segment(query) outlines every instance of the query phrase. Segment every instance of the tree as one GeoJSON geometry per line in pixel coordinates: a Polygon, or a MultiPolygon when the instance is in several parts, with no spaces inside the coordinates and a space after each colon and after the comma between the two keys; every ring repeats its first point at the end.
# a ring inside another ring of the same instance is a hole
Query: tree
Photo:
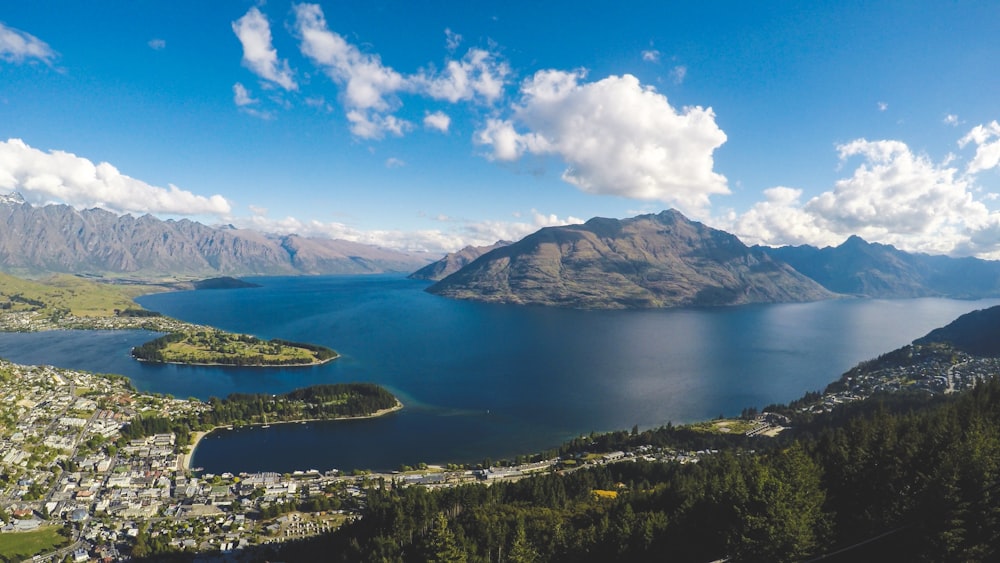
{"type": "Polygon", "coordinates": [[[519,519],[515,531],[514,539],[509,552],[508,561],[511,563],[535,563],[540,560],[539,556],[527,538],[525,532],[524,521],[519,519]]]}
{"type": "Polygon", "coordinates": [[[734,561],[798,561],[815,552],[828,532],[828,515],[823,512],[825,493],[821,486],[820,468],[803,450],[800,445],[795,445],[765,461],[755,458],[748,460],[745,475],[748,496],[742,506],[738,506],[739,522],[730,534],[729,545],[734,561]]]}
{"type": "Polygon", "coordinates": [[[467,563],[466,553],[459,544],[454,534],[450,528],[448,520],[444,512],[438,512],[435,518],[428,539],[427,563],[467,563]]]}

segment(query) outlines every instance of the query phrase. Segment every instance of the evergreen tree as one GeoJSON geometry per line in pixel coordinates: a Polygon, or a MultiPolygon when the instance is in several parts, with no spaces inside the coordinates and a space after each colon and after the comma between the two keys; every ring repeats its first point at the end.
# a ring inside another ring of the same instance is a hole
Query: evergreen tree
{"type": "Polygon", "coordinates": [[[466,553],[459,544],[453,532],[450,528],[448,520],[444,512],[438,512],[431,528],[427,544],[428,551],[426,559],[428,563],[467,563],[466,553]]]}

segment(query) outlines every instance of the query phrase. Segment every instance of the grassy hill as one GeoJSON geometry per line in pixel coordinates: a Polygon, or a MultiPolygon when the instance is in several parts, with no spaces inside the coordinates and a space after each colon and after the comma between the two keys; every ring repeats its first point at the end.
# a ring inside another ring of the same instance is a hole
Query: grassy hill
{"type": "Polygon", "coordinates": [[[138,307],[127,292],[120,287],[102,284],[66,274],[59,274],[41,281],[30,281],[0,273],[0,310],[15,312],[39,310],[56,311],[65,311],[79,317],[102,317],[113,316],[116,310],[134,309],[138,307]]]}

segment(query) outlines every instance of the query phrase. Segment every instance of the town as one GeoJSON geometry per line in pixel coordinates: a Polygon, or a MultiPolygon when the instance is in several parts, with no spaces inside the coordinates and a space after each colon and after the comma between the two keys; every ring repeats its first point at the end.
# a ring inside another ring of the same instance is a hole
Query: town
{"type": "MultiPolygon", "coordinates": [[[[290,473],[206,473],[192,469],[188,438],[165,433],[126,438],[122,431],[139,416],[172,420],[191,419],[211,408],[208,403],[134,391],[127,378],[42,366],[24,366],[0,360],[0,517],[3,534],[46,536],[52,548],[24,555],[36,561],[116,561],[169,551],[224,555],[330,532],[346,522],[362,517],[366,492],[373,487],[421,486],[434,488],[522,479],[547,472],[571,472],[590,465],[643,460],[670,463],[695,463],[715,450],[683,451],[641,445],[629,450],[589,452],[566,458],[536,456],[523,463],[500,466],[464,465],[402,467],[388,474],[359,471],[343,473],[334,468],[303,470],[290,473]]],[[[876,393],[914,391],[936,394],[965,390],[1000,369],[1000,359],[975,357],[941,345],[911,346],[893,352],[890,357],[863,363],[796,411],[802,413],[827,412],[838,404],[865,399],[876,393]]],[[[764,412],[740,424],[715,421],[710,426],[721,432],[738,431],[753,439],[768,439],[793,422],[785,416],[764,412]]],[[[2,315],[4,328],[28,330],[83,325],[92,329],[96,320],[65,317],[40,323],[38,316],[2,315]]],[[[115,317],[98,321],[103,329],[142,328],[164,331],[178,328],[182,323],[164,318],[115,317]]]]}

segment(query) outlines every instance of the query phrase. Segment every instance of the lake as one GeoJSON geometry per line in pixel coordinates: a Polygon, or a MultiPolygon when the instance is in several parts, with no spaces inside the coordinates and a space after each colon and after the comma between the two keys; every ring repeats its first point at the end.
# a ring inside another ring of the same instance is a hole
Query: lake
{"type": "Polygon", "coordinates": [[[261,288],[151,294],[137,300],[145,307],[184,320],[236,332],[322,344],[341,352],[342,358],[320,367],[266,369],[151,365],[130,360],[128,349],[156,335],[139,331],[0,334],[0,356],[19,362],[125,374],[140,390],[205,399],[234,392],[277,393],[313,384],[360,381],[380,383],[407,405],[402,411],[379,419],[285,424],[212,433],[196,450],[193,463],[211,472],[351,468],[395,469],[401,464],[471,462],[545,450],[583,433],[688,422],[741,412],[744,407],[786,402],[823,387],[858,362],[902,346],[966,312],[998,304],[1000,300],[965,301],[933,298],[905,300],[837,300],[800,304],[757,305],[722,308],[627,311],[585,311],[497,305],[450,300],[425,293],[426,283],[395,276],[251,277],[261,288]]]}

